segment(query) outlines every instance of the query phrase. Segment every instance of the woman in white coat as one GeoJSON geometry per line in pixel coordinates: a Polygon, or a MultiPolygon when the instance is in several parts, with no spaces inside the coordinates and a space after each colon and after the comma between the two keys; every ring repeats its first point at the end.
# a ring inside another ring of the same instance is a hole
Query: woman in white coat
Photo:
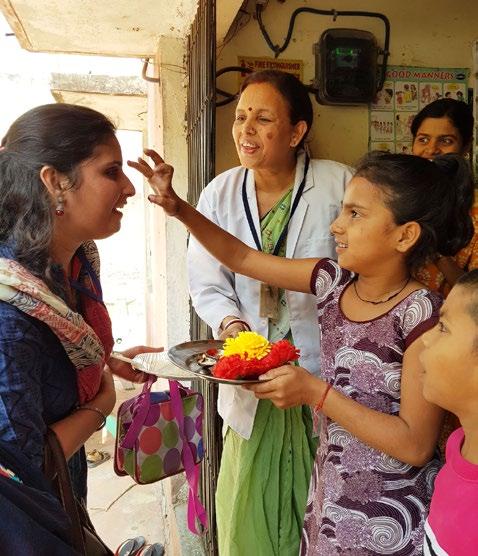
{"type": "MultiPolygon", "coordinates": [[[[313,111],[307,91],[300,81],[288,73],[267,70],[250,74],[242,85],[233,128],[233,136],[241,165],[219,175],[202,192],[197,209],[223,228],[249,245],[268,252],[290,257],[333,257],[336,249],[328,227],[338,213],[345,185],[351,177],[350,168],[335,162],[309,159],[302,147],[312,123],[313,111]]],[[[216,508],[220,556],[242,556],[246,554],[258,554],[262,556],[293,555],[298,553],[308,488],[316,445],[311,433],[311,415],[308,407],[279,410],[267,400],[258,401],[253,394],[238,387],[220,385],[218,408],[224,422],[224,445],[216,496],[216,508]]],[[[278,290],[243,276],[236,275],[222,266],[191,237],[188,253],[190,293],[197,312],[221,340],[250,328],[274,341],[287,337],[301,350],[300,364],[314,372],[319,372],[319,343],[315,302],[312,295],[278,290]]]]}

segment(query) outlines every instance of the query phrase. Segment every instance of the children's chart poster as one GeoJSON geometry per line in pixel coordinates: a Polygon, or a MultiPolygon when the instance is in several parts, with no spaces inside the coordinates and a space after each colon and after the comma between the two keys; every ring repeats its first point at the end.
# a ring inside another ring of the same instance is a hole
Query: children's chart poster
{"type": "Polygon", "coordinates": [[[386,78],[382,90],[378,92],[374,102],[370,105],[369,116],[369,150],[387,150],[393,153],[411,153],[412,139],[410,127],[414,117],[422,108],[431,102],[441,98],[451,98],[466,102],[467,98],[469,69],[463,68],[429,68],[398,66],[388,66],[386,73],[386,78]]]}

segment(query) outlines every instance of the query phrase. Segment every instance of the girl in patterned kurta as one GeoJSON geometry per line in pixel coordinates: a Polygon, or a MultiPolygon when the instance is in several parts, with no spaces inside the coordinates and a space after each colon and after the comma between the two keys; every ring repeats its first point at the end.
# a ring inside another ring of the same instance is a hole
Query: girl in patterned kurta
{"type": "MultiPolygon", "coordinates": [[[[402,555],[421,554],[423,524],[434,479],[440,463],[435,456],[429,462],[426,454],[422,460],[398,451],[376,449],[373,442],[363,443],[358,426],[355,435],[340,424],[321,414],[321,435],[306,513],[301,553],[325,556],[340,554],[389,554],[402,555]]],[[[398,302],[388,311],[374,318],[357,321],[348,317],[341,307],[341,300],[348,286],[357,287],[356,276],[351,272],[341,268],[333,261],[322,259],[314,269],[311,286],[317,297],[319,320],[323,345],[321,356],[322,377],[338,392],[374,411],[406,419],[401,413],[401,383],[404,355],[418,337],[435,324],[441,301],[439,297],[423,288],[417,289],[398,302]]],[[[364,426],[375,426],[372,422],[365,421],[364,426]]],[[[431,432],[430,440],[437,437],[431,432]]],[[[392,429],[389,434],[394,442],[392,429]]]]}
{"type": "Polygon", "coordinates": [[[287,365],[268,372],[263,377],[271,380],[247,387],[259,397],[271,399],[278,407],[285,408],[307,403],[315,407],[322,420],[320,447],[316,459],[302,538],[301,552],[312,556],[390,554],[403,556],[421,553],[424,522],[439,461],[434,457],[442,416],[442,410],[424,400],[419,382],[421,370],[419,358],[422,343],[414,341],[436,323],[440,298],[410,276],[440,245],[443,253],[455,252],[470,240],[472,225],[469,213],[472,201],[473,185],[465,161],[455,156],[437,158],[434,163],[409,155],[376,154],[366,157],[346,189],[342,212],[330,227],[337,244],[338,264],[322,259],[283,259],[255,251],[209,222],[176,196],[170,185],[172,171],[156,153],[150,153],[157,167],[146,172],[155,191],[150,199],[180,220],[213,255],[234,271],[285,289],[316,292],[319,312],[323,378],[314,377],[303,368],[287,365]]]}

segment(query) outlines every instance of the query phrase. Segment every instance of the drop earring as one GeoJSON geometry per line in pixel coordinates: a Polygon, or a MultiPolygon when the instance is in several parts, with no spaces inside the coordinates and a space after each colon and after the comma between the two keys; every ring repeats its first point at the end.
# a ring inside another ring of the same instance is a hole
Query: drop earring
{"type": "Polygon", "coordinates": [[[55,211],[56,216],[63,216],[64,214],[64,199],[62,193],[59,193],[57,196],[57,203],[55,211]]]}

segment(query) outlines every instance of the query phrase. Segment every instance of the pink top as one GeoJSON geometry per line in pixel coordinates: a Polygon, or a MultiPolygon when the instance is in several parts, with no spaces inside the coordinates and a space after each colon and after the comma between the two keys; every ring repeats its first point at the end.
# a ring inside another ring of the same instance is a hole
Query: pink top
{"type": "Polygon", "coordinates": [[[463,428],[458,428],[449,438],[446,449],[446,463],[437,476],[429,514],[425,529],[426,533],[424,548],[424,554],[450,555],[455,556],[477,554],[478,540],[478,465],[465,460],[461,454],[461,448],[464,437],[463,428]]]}

